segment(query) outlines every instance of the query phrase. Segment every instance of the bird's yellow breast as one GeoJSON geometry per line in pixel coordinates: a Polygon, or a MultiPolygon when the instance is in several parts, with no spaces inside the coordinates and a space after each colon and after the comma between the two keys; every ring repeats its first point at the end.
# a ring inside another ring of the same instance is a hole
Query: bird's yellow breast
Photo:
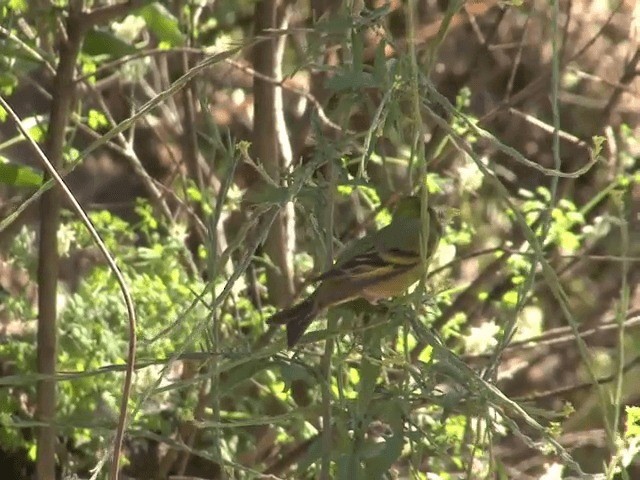
{"type": "Polygon", "coordinates": [[[374,284],[366,287],[362,290],[361,296],[371,303],[375,303],[380,300],[399,295],[403,293],[413,284],[419,280],[423,270],[421,263],[406,271],[390,277],[386,279],[381,279],[374,284]]]}

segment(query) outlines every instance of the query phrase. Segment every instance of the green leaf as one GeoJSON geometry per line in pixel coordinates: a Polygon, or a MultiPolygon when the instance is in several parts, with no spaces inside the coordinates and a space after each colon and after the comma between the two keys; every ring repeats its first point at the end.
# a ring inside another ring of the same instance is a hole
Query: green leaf
{"type": "Polygon", "coordinates": [[[404,444],[403,413],[401,402],[392,400],[378,406],[383,410],[380,413],[394,433],[376,445],[371,445],[369,449],[365,453],[367,460],[365,466],[365,474],[364,478],[382,478],[389,470],[402,454],[403,444],[404,444]]]}
{"type": "Polygon", "coordinates": [[[248,362],[229,371],[228,375],[225,377],[225,381],[220,386],[220,393],[229,394],[242,383],[256,377],[258,373],[273,367],[275,363],[262,359],[261,359],[248,362]]]}
{"type": "Polygon", "coordinates": [[[84,42],[82,52],[90,56],[106,56],[112,58],[118,58],[137,53],[139,50],[132,45],[124,41],[112,33],[104,30],[91,30],[87,35],[84,42]]]}
{"type": "Polygon", "coordinates": [[[366,72],[344,72],[338,73],[333,77],[326,81],[326,88],[335,92],[338,92],[346,90],[359,90],[376,86],[376,83],[373,76],[366,72]]]}
{"type": "Polygon", "coordinates": [[[308,368],[306,368],[301,365],[293,363],[285,364],[284,363],[280,365],[280,375],[288,389],[294,381],[298,380],[302,380],[308,384],[312,385],[316,383],[316,379],[310,373],[308,368]]]}
{"type": "Polygon", "coordinates": [[[28,6],[26,0],[9,0],[8,4],[11,9],[15,12],[17,13],[21,13],[26,11],[28,6]]]}
{"type": "Polygon", "coordinates": [[[367,355],[363,356],[360,366],[360,378],[358,404],[360,413],[363,414],[368,410],[369,404],[373,397],[377,381],[380,374],[381,366],[379,361],[372,361],[371,357],[380,358],[381,354],[380,340],[381,332],[375,328],[373,331],[369,330],[364,333],[364,340],[367,350],[367,355]]]}
{"type": "Polygon", "coordinates": [[[109,126],[109,122],[104,113],[94,109],[90,109],[88,113],[87,119],[87,123],[92,130],[97,130],[100,128],[109,126]]]}
{"type": "Polygon", "coordinates": [[[282,204],[289,200],[291,195],[287,188],[262,183],[252,190],[247,191],[245,195],[245,199],[248,203],[257,204],[282,204]]]}
{"type": "Polygon", "coordinates": [[[311,443],[308,448],[305,455],[301,459],[298,463],[298,472],[305,472],[309,471],[313,463],[317,462],[320,458],[322,454],[322,436],[318,435],[311,443]]]}
{"type": "Polygon", "coordinates": [[[387,70],[387,62],[385,54],[386,42],[384,38],[382,38],[377,45],[375,50],[373,75],[376,82],[381,85],[385,84],[387,80],[388,71],[387,70]]]}
{"type": "Polygon", "coordinates": [[[19,165],[9,163],[8,159],[0,156],[0,183],[11,185],[17,187],[33,187],[37,188],[41,186],[43,182],[43,174],[38,172],[30,167],[19,165]]]}
{"type": "Polygon", "coordinates": [[[31,461],[35,461],[37,456],[37,451],[36,444],[31,444],[28,450],[27,456],[31,461]]]}
{"type": "Polygon", "coordinates": [[[352,62],[353,60],[352,71],[355,72],[362,72],[364,68],[363,60],[364,54],[364,42],[362,36],[363,36],[362,32],[352,31],[351,40],[352,38],[352,62]]]}
{"type": "Polygon", "coordinates": [[[179,46],[184,45],[184,37],[180,29],[177,18],[170,13],[161,3],[157,2],[139,9],[137,14],[143,17],[151,31],[157,36],[160,41],[172,46],[179,46]]]}
{"type": "Polygon", "coordinates": [[[625,411],[627,416],[626,429],[624,436],[627,438],[636,437],[640,437],[640,407],[630,405],[625,407],[625,411]]]}
{"type": "Polygon", "coordinates": [[[9,73],[0,74],[0,92],[6,96],[10,96],[14,91],[17,87],[18,83],[17,77],[12,74],[8,72],[9,73]]]}
{"type": "Polygon", "coordinates": [[[324,16],[319,19],[314,26],[314,29],[319,33],[343,35],[345,32],[350,30],[353,26],[353,19],[350,15],[339,14],[338,15],[324,16]]]}

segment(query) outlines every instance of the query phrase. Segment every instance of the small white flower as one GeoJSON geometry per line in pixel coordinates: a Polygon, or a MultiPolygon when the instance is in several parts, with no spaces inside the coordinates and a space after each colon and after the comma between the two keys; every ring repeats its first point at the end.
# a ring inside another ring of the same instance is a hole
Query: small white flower
{"type": "Polygon", "coordinates": [[[496,335],[500,332],[500,327],[493,321],[488,321],[477,327],[471,327],[470,332],[464,339],[466,349],[467,353],[474,355],[484,353],[489,351],[497,346],[497,342],[496,335]]]}
{"type": "Polygon", "coordinates": [[[115,22],[111,24],[112,29],[116,36],[127,42],[133,42],[138,37],[140,33],[146,26],[146,22],[142,17],[134,15],[129,15],[121,22],[115,22]]]}

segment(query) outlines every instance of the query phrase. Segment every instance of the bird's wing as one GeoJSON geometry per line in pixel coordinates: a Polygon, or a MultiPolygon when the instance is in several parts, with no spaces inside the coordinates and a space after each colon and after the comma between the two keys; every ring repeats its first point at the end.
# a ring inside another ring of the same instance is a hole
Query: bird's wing
{"type": "Polygon", "coordinates": [[[366,281],[381,276],[391,275],[395,272],[410,268],[420,262],[420,240],[421,224],[419,218],[401,218],[395,220],[389,225],[360,239],[343,251],[332,268],[312,279],[313,282],[341,278],[350,278],[355,281],[360,280],[366,281]]]}
{"type": "Polygon", "coordinates": [[[337,263],[332,268],[312,280],[317,281],[340,278],[350,278],[354,281],[358,281],[367,280],[390,274],[398,270],[403,270],[407,267],[411,267],[417,264],[420,260],[415,251],[408,251],[396,248],[381,249],[380,246],[373,246],[368,250],[337,263]]]}

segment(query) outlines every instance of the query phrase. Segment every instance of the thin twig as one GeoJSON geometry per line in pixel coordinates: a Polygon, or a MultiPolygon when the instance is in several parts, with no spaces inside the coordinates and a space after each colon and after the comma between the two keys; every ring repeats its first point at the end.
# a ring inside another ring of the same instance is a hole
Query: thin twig
{"type": "Polygon", "coordinates": [[[127,417],[127,408],[132,382],[135,362],[136,348],[136,315],[133,300],[123,275],[117,264],[90,219],[77,200],[63,179],[53,166],[36,141],[32,138],[20,119],[1,95],[0,103],[15,123],[20,133],[24,136],[40,158],[44,166],[61,190],[93,238],[115,276],[121,290],[128,314],[129,330],[129,341],[127,361],[120,412],[114,445],[112,478],[117,478],[120,453],[127,417]]]}

